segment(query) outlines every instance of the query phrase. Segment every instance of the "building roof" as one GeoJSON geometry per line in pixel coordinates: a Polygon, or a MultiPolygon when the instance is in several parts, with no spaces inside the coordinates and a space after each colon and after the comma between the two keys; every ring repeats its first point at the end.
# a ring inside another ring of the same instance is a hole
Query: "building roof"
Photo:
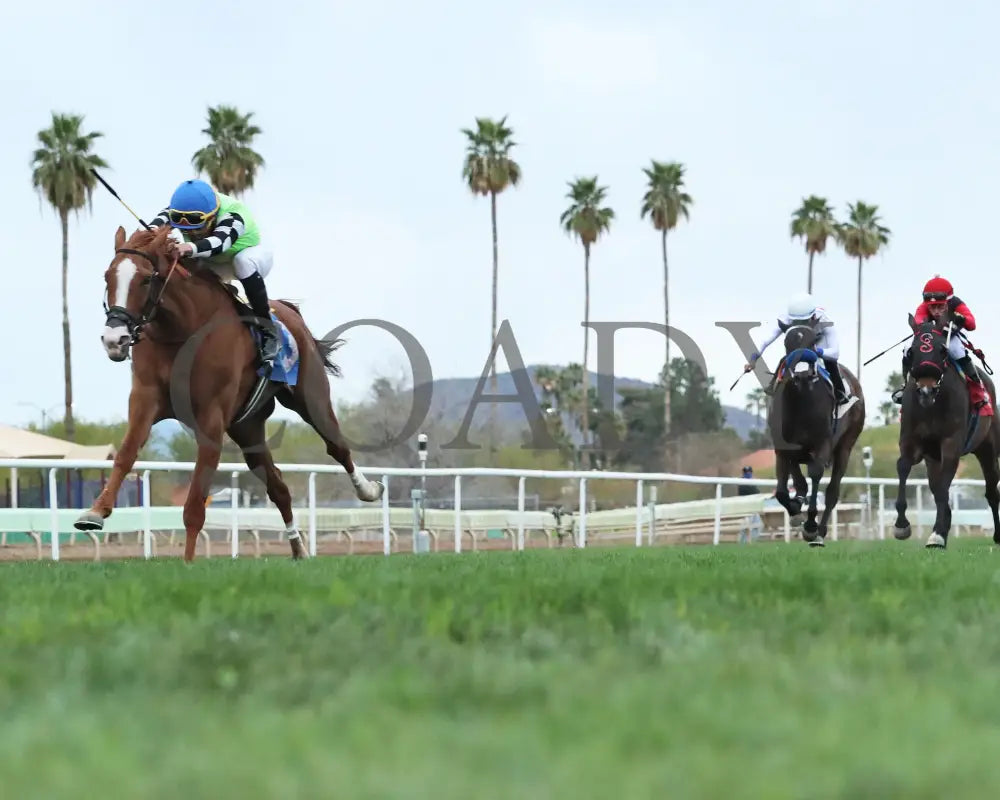
{"type": "Polygon", "coordinates": [[[744,466],[749,466],[756,471],[763,468],[774,466],[775,462],[775,454],[773,449],[769,448],[764,448],[745,455],[738,459],[738,464],[737,469],[741,469],[744,466]]]}
{"type": "Polygon", "coordinates": [[[111,444],[99,445],[81,445],[21,428],[0,424],[0,458],[32,458],[106,460],[113,458],[117,449],[111,444]]]}

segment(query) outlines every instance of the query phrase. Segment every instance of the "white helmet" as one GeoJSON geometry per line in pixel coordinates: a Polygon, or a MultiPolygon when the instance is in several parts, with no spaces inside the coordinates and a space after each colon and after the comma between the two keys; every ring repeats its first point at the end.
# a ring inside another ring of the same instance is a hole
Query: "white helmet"
{"type": "Polygon", "coordinates": [[[804,293],[795,296],[790,301],[788,305],[788,316],[794,320],[810,319],[815,313],[817,309],[817,303],[811,294],[804,293]]]}

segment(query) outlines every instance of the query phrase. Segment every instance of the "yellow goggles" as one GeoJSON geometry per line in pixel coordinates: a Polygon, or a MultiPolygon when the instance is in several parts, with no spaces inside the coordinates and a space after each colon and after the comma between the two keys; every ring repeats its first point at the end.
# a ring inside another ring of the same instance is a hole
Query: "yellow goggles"
{"type": "Polygon", "coordinates": [[[194,211],[187,211],[172,209],[168,209],[168,217],[172,225],[179,227],[192,228],[201,227],[218,212],[218,205],[210,212],[206,212],[198,210],[194,211]]]}

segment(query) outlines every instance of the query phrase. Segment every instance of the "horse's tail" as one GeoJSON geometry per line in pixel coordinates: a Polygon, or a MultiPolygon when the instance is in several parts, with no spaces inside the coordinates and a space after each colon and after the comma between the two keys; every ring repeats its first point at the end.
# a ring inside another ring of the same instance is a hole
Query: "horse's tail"
{"type": "Polygon", "coordinates": [[[317,339],[314,337],[312,339],[324,365],[325,370],[331,375],[335,377],[341,377],[341,372],[340,367],[331,360],[330,354],[341,347],[346,341],[340,338],[332,339],[317,339]]]}
{"type": "Polygon", "coordinates": [[[335,377],[341,377],[342,373],[340,367],[331,360],[330,355],[345,343],[345,340],[338,338],[331,339],[327,338],[318,339],[312,336],[297,304],[287,300],[277,300],[293,311],[302,321],[307,333],[310,337],[327,373],[335,377]]]}

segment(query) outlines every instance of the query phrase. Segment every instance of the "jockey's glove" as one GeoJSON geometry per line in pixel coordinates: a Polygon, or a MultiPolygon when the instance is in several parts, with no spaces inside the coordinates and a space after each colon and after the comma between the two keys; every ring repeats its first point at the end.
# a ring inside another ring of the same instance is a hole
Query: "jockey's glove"
{"type": "Polygon", "coordinates": [[[958,328],[964,327],[966,319],[963,314],[956,312],[952,316],[952,320],[954,325],[958,328]]]}

